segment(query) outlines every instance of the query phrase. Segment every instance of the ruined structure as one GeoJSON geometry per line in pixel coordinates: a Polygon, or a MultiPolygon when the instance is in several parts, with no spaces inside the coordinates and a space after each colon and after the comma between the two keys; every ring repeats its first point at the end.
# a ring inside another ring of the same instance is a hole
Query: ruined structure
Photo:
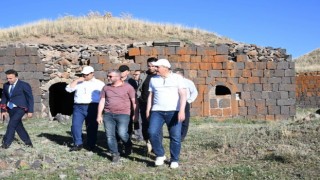
{"type": "Polygon", "coordinates": [[[302,72],[297,74],[296,80],[296,84],[297,88],[296,87],[297,106],[305,108],[319,108],[320,104],[320,72],[302,72]]]}
{"type": "MultiPolygon", "coordinates": [[[[295,114],[296,89],[294,63],[284,49],[267,47],[259,47],[255,45],[239,44],[221,44],[206,46],[187,45],[180,42],[154,42],[136,43],[128,45],[47,45],[43,44],[33,45],[11,45],[0,48],[0,72],[13,68],[19,72],[19,78],[25,80],[31,84],[35,98],[35,109],[37,117],[49,117],[61,114],[72,115],[73,95],[64,91],[65,85],[73,80],[85,65],[91,65],[96,69],[95,76],[106,82],[107,70],[116,69],[122,64],[128,65],[131,70],[147,70],[146,60],[150,57],[165,58],[169,60],[174,68],[179,67],[185,69],[185,75],[195,82],[200,95],[192,105],[191,112],[193,116],[206,116],[218,118],[240,117],[252,119],[272,120],[292,118],[295,114]]],[[[0,84],[5,83],[5,74],[1,74],[0,84]]]]}

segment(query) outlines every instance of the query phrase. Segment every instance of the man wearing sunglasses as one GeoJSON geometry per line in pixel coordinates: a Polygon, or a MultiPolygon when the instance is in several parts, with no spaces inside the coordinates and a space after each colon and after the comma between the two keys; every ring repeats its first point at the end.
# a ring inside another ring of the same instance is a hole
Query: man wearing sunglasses
{"type": "Polygon", "coordinates": [[[70,148],[70,151],[78,151],[83,148],[82,133],[82,129],[84,120],[86,125],[87,139],[87,145],[89,150],[94,150],[96,144],[97,136],[98,124],[96,120],[97,116],[98,105],[100,98],[100,93],[105,84],[99,80],[94,77],[94,70],[92,66],[87,66],[83,68],[81,73],[82,77],[77,78],[66,87],[66,91],[72,93],[70,92],[75,92],[74,99],[72,122],[71,131],[74,143],[73,147],[70,148]]]}

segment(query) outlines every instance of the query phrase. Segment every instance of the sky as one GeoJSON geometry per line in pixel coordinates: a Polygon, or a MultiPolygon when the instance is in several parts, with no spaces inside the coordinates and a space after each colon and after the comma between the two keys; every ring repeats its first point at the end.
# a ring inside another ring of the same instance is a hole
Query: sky
{"type": "Polygon", "coordinates": [[[83,16],[92,11],[102,13],[111,12],[113,16],[119,17],[123,14],[129,14],[135,19],[143,20],[156,23],[164,23],[181,25],[187,27],[200,29],[215,33],[221,36],[227,37],[237,42],[253,44],[260,46],[270,46],[276,48],[283,48],[287,50],[287,54],[291,54],[293,58],[299,57],[320,47],[320,0],[233,0],[221,1],[213,0],[157,0],[159,1],[151,0],[80,0],[11,0],[1,2],[0,13],[0,29],[22,25],[44,19],[54,20],[65,15],[83,16]]]}

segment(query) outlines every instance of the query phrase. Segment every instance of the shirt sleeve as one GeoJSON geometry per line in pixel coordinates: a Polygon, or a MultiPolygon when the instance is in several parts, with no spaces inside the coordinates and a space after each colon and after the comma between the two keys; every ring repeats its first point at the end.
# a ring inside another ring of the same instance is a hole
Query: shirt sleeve
{"type": "Polygon", "coordinates": [[[75,88],[71,88],[70,85],[67,85],[65,89],[66,91],[70,93],[75,91],[77,87],[77,85],[75,88]]]}
{"type": "Polygon", "coordinates": [[[198,92],[194,83],[190,80],[188,80],[189,82],[188,89],[190,93],[190,96],[187,100],[188,103],[192,103],[197,97],[198,96],[198,92]]]}

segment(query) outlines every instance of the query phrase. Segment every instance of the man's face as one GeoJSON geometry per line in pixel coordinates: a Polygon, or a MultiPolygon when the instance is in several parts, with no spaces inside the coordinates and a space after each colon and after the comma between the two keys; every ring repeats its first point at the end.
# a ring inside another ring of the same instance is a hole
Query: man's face
{"type": "Polygon", "coordinates": [[[94,74],[92,73],[88,73],[90,74],[83,74],[84,80],[87,81],[91,80],[93,78],[94,74]]]}
{"type": "Polygon", "coordinates": [[[9,83],[10,84],[14,84],[16,82],[17,78],[14,74],[7,74],[6,76],[7,80],[9,83]]]}
{"type": "Polygon", "coordinates": [[[158,75],[162,76],[166,75],[167,71],[168,73],[168,68],[163,66],[155,66],[156,72],[158,75]]]}
{"type": "Polygon", "coordinates": [[[157,73],[156,72],[156,67],[153,65],[152,64],[150,61],[147,65],[148,67],[149,72],[153,74],[157,73]]]}
{"type": "Polygon", "coordinates": [[[122,72],[121,71],[121,76],[122,78],[126,78],[130,72],[127,70],[122,72]]]}
{"type": "Polygon", "coordinates": [[[117,74],[113,72],[109,73],[107,77],[108,77],[108,81],[112,84],[113,84],[118,81],[120,80],[120,76],[117,74]]]}
{"type": "Polygon", "coordinates": [[[137,81],[138,79],[139,81],[140,75],[140,71],[135,71],[133,75],[133,79],[137,81]]]}

